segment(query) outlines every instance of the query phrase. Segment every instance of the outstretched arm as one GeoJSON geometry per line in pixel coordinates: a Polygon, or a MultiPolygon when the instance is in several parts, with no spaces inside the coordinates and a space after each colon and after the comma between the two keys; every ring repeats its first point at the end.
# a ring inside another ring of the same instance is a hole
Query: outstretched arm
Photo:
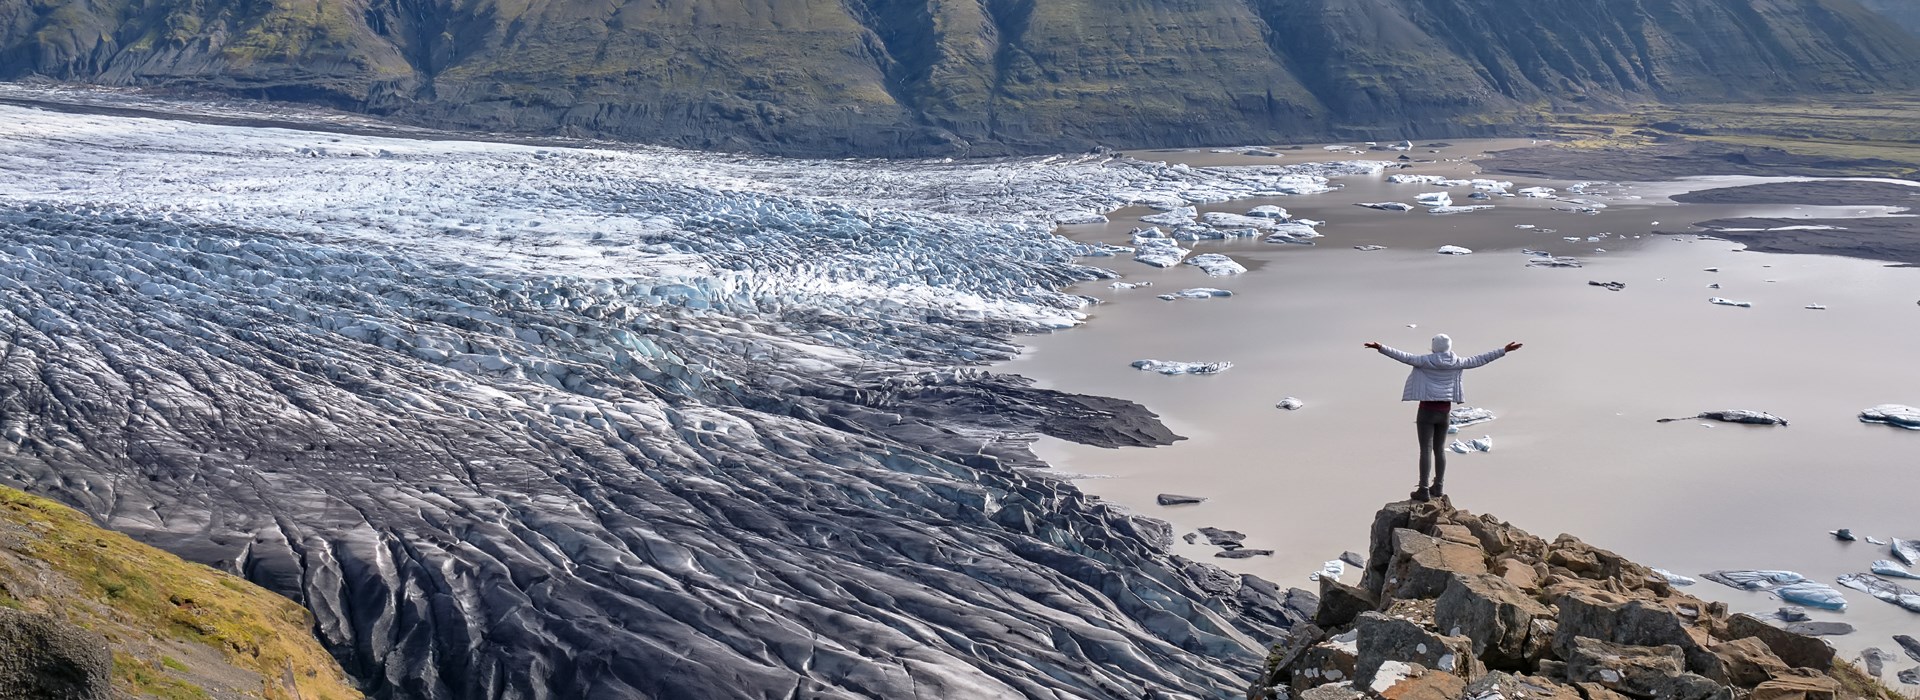
{"type": "Polygon", "coordinates": [[[1417,356],[1405,352],[1376,342],[1367,342],[1362,346],[1375,350],[1388,357],[1405,364],[1412,365],[1416,365],[1417,356]]]}
{"type": "Polygon", "coordinates": [[[1461,369],[1469,369],[1479,367],[1489,363],[1523,347],[1522,343],[1510,342],[1502,348],[1463,359],[1457,366],[1461,369]]]}

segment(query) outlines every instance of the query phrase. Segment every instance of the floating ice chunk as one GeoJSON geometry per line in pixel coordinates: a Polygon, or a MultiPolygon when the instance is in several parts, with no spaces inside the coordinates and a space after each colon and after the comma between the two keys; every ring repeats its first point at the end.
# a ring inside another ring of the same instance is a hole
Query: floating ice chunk
{"type": "Polygon", "coordinates": [[[1532,198],[1545,198],[1553,196],[1556,192],[1556,188],[1546,187],[1527,187],[1517,191],[1520,196],[1532,198]]]}
{"type": "Polygon", "coordinates": [[[1750,302],[1744,301],[1738,301],[1717,297],[1713,297],[1708,300],[1712,304],[1718,305],[1746,308],[1750,308],[1754,305],[1750,302]]]}
{"type": "Polygon", "coordinates": [[[1136,241],[1138,247],[1134,254],[1134,259],[1141,263],[1163,268],[1171,267],[1181,262],[1190,251],[1181,247],[1175,242],[1169,239],[1141,239],[1136,241]]]}
{"type": "Polygon", "coordinates": [[[1479,452],[1490,452],[1493,445],[1490,435],[1483,435],[1482,438],[1472,440],[1469,444],[1470,447],[1479,452]]]}
{"type": "Polygon", "coordinates": [[[1652,571],[1670,584],[1676,586],[1690,586],[1697,583],[1696,579],[1655,567],[1652,571]]]}
{"type": "Polygon", "coordinates": [[[1196,209],[1191,206],[1185,206],[1165,212],[1139,217],[1145,223],[1173,226],[1192,223],[1198,214],[1196,209]]]}
{"type": "Polygon", "coordinates": [[[1399,184],[1438,184],[1447,178],[1440,176],[1432,175],[1398,174],[1387,176],[1386,181],[1390,183],[1399,184]]]}
{"type": "Polygon", "coordinates": [[[1354,249],[1362,251],[1374,251],[1386,249],[1386,246],[1371,244],[1367,244],[1365,245],[1359,245],[1353,246],[1354,249]]]}
{"type": "Polygon", "coordinates": [[[1232,291],[1213,288],[1189,288],[1177,292],[1158,295],[1160,299],[1170,301],[1182,299],[1205,299],[1232,296],[1232,291]]]}
{"type": "Polygon", "coordinates": [[[1066,225],[1099,224],[1108,223],[1108,218],[1103,214],[1092,212],[1058,212],[1052,215],[1055,224],[1066,225]]]}
{"type": "Polygon", "coordinates": [[[1774,591],[1782,600],[1806,606],[1829,610],[1844,610],[1847,606],[1847,602],[1840,592],[1824,584],[1809,581],[1784,586],[1774,591]]]}
{"type": "Polygon", "coordinates": [[[1808,304],[1803,308],[1810,310],[1826,310],[1828,307],[1822,304],[1808,304]]]}
{"type": "Polygon", "coordinates": [[[1248,228],[1265,229],[1275,225],[1275,219],[1220,212],[1208,212],[1200,216],[1201,222],[1209,226],[1220,228],[1248,228]]]}
{"type": "Polygon", "coordinates": [[[1698,419],[1713,420],[1723,422],[1758,425],[1772,425],[1787,426],[1789,421],[1765,412],[1739,409],[1729,410],[1706,411],[1692,416],[1677,418],[1663,418],[1656,421],[1662,423],[1698,419]]]}
{"type": "Polygon", "coordinates": [[[1305,404],[1297,398],[1288,396],[1284,398],[1276,404],[1277,408],[1291,411],[1301,409],[1305,404]]]}
{"type": "Polygon", "coordinates": [[[1246,272],[1247,268],[1223,254],[1209,253],[1191,257],[1185,261],[1185,264],[1199,267],[1210,276],[1228,276],[1240,274],[1246,272]]]}
{"type": "Polygon", "coordinates": [[[1175,227],[1169,237],[1176,240],[1187,241],[1212,240],[1229,240],[1239,238],[1248,238],[1258,236],[1261,232],[1255,228],[1241,228],[1237,229],[1217,228],[1199,225],[1183,225],[1175,227]]]}
{"type": "Polygon", "coordinates": [[[1412,205],[1400,202],[1363,202],[1354,204],[1358,206],[1372,209],[1392,211],[1409,211],[1415,207],[1412,205]]]}
{"type": "Polygon", "coordinates": [[[1328,145],[1323,147],[1323,151],[1333,152],[1350,150],[1354,150],[1353,147],[1345,145],[1328,145]]]}
{"type": "Polygon", "coordinates": [[[1558,257],[1547,253],[1530,259],[1526,265],[1530,267],[1575,268],[1583,267],[1583,263],[1579,259],[1571,257],[1558,257]]]}
{"type": "Polygon", "coordinates": [[[1747,590],[1772,590],[1783,586],[1806,582],[1806,578],[1796,572],[1781,570],[1730,570],[1710,572],[1702,575],[1709,580],[1732,587],[1747,590]]]}
{"type": "Polygon", "coordinates": [[[1435,207],[1446,206],[1452,206],[1452,201],[1451,196],[1446,192],[1431,192],[1420,194],[1416,196],[1416,201],[1423,206],[1435,207]]]}
{"type": "Polygon", "coordinates": [[[1528,224],[1517,224],[1513,228],[1524,230],[1531,230],[1537,228],[1536,225],[1528,224]]]}
{"type": "Polygon", "coordinates": [[[1154,372],[1170,376],[1186,374],[1197,375],[1209,375],[1221,373],[1233,367],[1233,362],[1185,362],[1144,359],[1133,362],[1131,366],[1139,370],[1154,372]]]}
{"type": "Polygon", "coordinates": [[[1443,179],[1436,184],[1443,187],[1457,187],[1469,185],[1471,180],[1461,179],[1443,179]]]}
{"type": "Polygon", "coordinates": [[[1270,227],[1270,231],[1263,242],[1270,243],[1297,244],[1311,245],[1313,239],[1319,238],[1325,235],[1316,231],[1312,226],[1298,222],[1291,222],[1270,227]]]}
{"type": "Polygon", "coordinates": [[[1514,183],[1507,181],[1501,181],[1489,179],[1473,179],[1468,182],[1477,190],[1488,191],[1492,191],[1505,190],[1513,187],[1514,183]]]}
{"type": "Polygon", "coordinates": [[[1920,594],[1908,588],[1872,575],[1855,573],[1841,576],[1837,579],[1841,585],[1868,593],[1875,598],[1901,607],[1913,612],[1920,612],[1920,594]]]}
{"type": "Polygon", "coordinates": [[[1463,247],[1451,245],[1445,245],[1437,249],[1435,253],[1446,255],[1467,255],[1472,254],[1472,250],[1463,247]]]}
{"type": "Polygon", "coordinates": [[[1895,558],[1909,566],[1920,565],[1920,541],[1905,539],[1895,538],[1891,540],[1890,549],[1895,558]]]}
{"type": "Polygon", "coordinates": [[[1897,404],[1883,404],[1862,411],[1858,418],[1863,422],[1876,423],[1889,425],[1910,430],[1920,430],[1920,408],[1897,404]]]}
{"type": "Polygon", "coordinates": [[[1465,206],[1437,206],[1433,207],[1428,210],[1430,214],[1439,215],[1446,215],[1462,213],[1468,213],[1495,208],[1494,205],[1467,205],[1465,206]]]}
{"type": "Polygon", "coordinates": [[[1897,562],[1889,560],[1876,560],[1869,566],[1872,573],[1887,577],[1913,579],[1920,579],[1920,574],[1915,574],[1897,562]]]}
{"type": "Polygon", "coordinates": [[[1460,454],[1467,454],[1471,449],[1463,442],[1459,440],[1454,440],[1448,445],[1448,449],[1453,452],[1460,454]]]}
{"type": "Polygon", "coordinates": [[[1482,408],[1463,406],[1456,406],[1449,413],[1449,425],[1456,427],[1464,427],[1494,420],[1496,416],[1492,411],[1482,408]]]}
{"type": "Polygon", "coordinates": [[[1289,214],[1287,210],[1281,207],[1273,205],[1261,205],[1253,208],[1246,212],[1246,216],[1264,218],[1284,220],[1289,218],[1289,214]]]}
{"type": "Polygon", "coordinates": [[[1863,538],[1867,543],[1878,546],[1885,546],[1889,544],[1887,541],[1884,541],[1872,536],[1867,536],[1863,538]]]}
{"type": "Polygon", "coordinates": [[[1590,280],[1588,285],[1600,287],[1616,292],[1623,291],[1626,285],[1622,282],[1614,281],[1603,282],[1590,280]]]}
{"type": "Polygon", "coordinates": [[[1326,561],[1319,573],[1324,577],[1337,579],[1344,575],[1346,568],[1345,563],[1338,559],[1326,561]]]}
{"type": "Polygon", "coordinates": [[[1149,281],[1135,282],[1128,282],[1121,281],[1111,283],[1109,287],[1116,290],[1129,290],[1144,287],[1152,286],[1153,282],[1149,281]]]}
{"type": "Polygon", "coordinates": [[[1149,240],[1156,239],[1170,239],[1169,235],[1162,231],[1157,227],[1149,227],[1147,228],[1137,228],[1132,230],[1131,235],[1131,243],[1136,246],[1140,245],[1149,240]]]}

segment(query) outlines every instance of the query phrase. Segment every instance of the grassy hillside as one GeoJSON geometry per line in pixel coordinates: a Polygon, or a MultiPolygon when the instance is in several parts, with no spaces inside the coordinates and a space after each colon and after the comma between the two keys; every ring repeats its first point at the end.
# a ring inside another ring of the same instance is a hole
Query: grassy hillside
{"type": "Polygon", "coordinates": [[[133,696],[183,700],[215,698],[261,698],[269,700],[347,700],[361,696],[311,634],[309,614],[296,603],[227,574],[182,559],[98,527],[78,512],[51,501],[0,486],[0,605],[58,617],[106,637],[112,647],[116,689],[133,696]]]}

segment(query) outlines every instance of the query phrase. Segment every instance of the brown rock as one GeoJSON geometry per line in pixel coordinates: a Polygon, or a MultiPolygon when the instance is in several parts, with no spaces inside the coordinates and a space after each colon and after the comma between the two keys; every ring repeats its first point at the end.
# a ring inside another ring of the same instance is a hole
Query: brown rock
{"type": "Polygon", "coordinates": [[[1482,546],[1480,541],[1471,530],[1464,526],[1450,523],[1440,523],[1435,525],[1434,530],[1431,534],[1441,539],[1478,548],[1482,546]]]}
{"type": "Polygon", "coordinates": [[[1330,577],[1322,577],[1320,581],[1319,604],[1314,619],[1315,624],[1328,629],[1349,625],[1358,615],[1378,608],[1378,599],[1365,589],[1344,584],[1330,577]]]}
{"type": "Polygon", "coordinates": [[[1484,671],[1473,654],[1472,641],[1464,637],[1442,636],[1406,620],[1392,618],[1371,611],[1361,615],[1354,624],[1357,637],[1357,658],[1355,681],[1356,687],[1368,687],[1375,683],[1377,673],[1388,663],[1415,664],[1428,669],[1458,675],[1467,680],[1475,679],[1484,671]]]}
{"type": "Polygon", "coordinates": [[[1523,590],[1531,592],[1539,590],[1541,577],[1532,564],[1515,558],[1504,558],[1494,564],[1491,571],[1511,584],[1523,590]]]}
{"type": "Polygon", "coordinates": [[[1742,613],[1728,617],[1726,623],[1728,639],[1758,638],[1782,661],[1792,667],[1809,668],[1824,672],[1832,669],[1835,652],[1829,644],[1815,637],[1797,634],[1778,628],[1750,615],[1742,613]]]}
{"type": "Polygon", "coordinates": [[[1789,667],[1760,640],[1755,637],[1719,643],[1711,648],[1712,653],[1724,662],[1725,681],[1741,687],[1752,687],[1777,677],[1787,675],[1789,667]]]}
{"type": "Polygon", "coordinates": [[[1383,589],[1383,598],[1432,598],[1443,592],[1454,574],[1486,574],[1485,553],[1476,546],[1447,541],[1407,529],[1393,531],[1394,552],[1383,589]]]}
{"type": "Polygon", "coordinates": [[[1458,697],[1471,698],[1490,698],[1496,696],[1512,700],[1583,700],[1577,689],[1537,676],[1521,676],[1499,671],[1494,671],[1467,685],[1458,697]]]}
{"type": "Polygon", "coordinates": [[[1464,635],[1472,640],[1475,655],[1490,667],[1517,670],[1527,667],[1526,646],[1533,620],[1553,617],[1553,611],[1529,597],[1524,591],[1500,577],[1489,574],[1453,575],[1448,587],[1436,602],[1435,613],[1436,628],[1451,636],[1464,635]]]}
{"type": "Polygon", "coordinates": [[[1621,645],[1584,637],[1574,639],[1566,659],[1568,679],[1578,683],[1596,683],[1608,689],[1632,696],[1665,700],[1729,700],[1732,693],[1724,686],[1700,675],[1687,672],[1685,656],[1679,647],[1671,645],[1655,647],[1621,645]]]}
{"type": "Polygon", "coordinates": [[[1586,700],[1632,700],[1597,683],[1577,683],[1577,687],[1586,700]]]}
{"type": "Polygon", "coordinates": [[[1561,596],[1555,604],[1559,611],[1553,651],[1565,660],[1574,639],[1585,637],[1622,645],[1651,646],[1672,645],[1682,650],[1688,666],[1693,672],[1719,676],[1722,663],[1705,648],[1710,639],[1705,630],[1692,627],[1670,609],[1656,603],[1640,600],[1627,600],[1610,593],[1577,590],[1561,596]]]}
{"type": "Polygon", "coordinates": [[[1747,700],[1836,700],[1840,689],[1838,681],[1830,677],[1810,675],[1789,675],[1769,680],[1757,686],[1747,700]]]}
{"type": "Polygon", "coordinates": [[[1366,695],[1343,684],[1330,684],[1306,690],[1299,695],[1300,700],[1366,700],[1366,695]]]}
{"type": "Polygon", "coordinates": [[[1355,677],[1357,660],[1356,653],[1355,632],[1350,631],[1320,644],[1310,647],[1291,665],[1292,673],[1290,684],[1295,690],[1303,690],[1330,683],[1350,683],[1355,677]]]}
{"type": "Polygon", "coordinates": [[[1456,700],[1467,687],[1467,682],[1455,675],[1429,671],[1403,680],[1379,692],[1379,696],[1384,700],[1456,700]]]}

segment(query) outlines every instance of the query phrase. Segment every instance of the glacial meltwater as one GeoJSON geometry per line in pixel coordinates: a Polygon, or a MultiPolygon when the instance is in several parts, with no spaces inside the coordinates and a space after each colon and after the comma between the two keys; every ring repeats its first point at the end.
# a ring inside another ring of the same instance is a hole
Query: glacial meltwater
{"type": "MultiPolygon", "coordinates": [[[[1594,184],[1571,196],[1572,183],[1477,174],[1468,157],[1514,143],[1481,141],[1410,155],[1438,161],[1387,172],[1512,181],[1509,191],[1550,186],[1560,198],[1468,197],[1473,187],[1387,183],[1384,176],[1344,176],[1332,193],[1222,202],[1198,209],[1242,214],[1262,204],[1283,207],[1293,218],[1324,221],[1312,246],[1266,243],[1256,238],[1181,243],[1196,253],[1224,253],[1250,271],[1217,278],[1189,264],[1157,269],[1123,255],[1101,261],[1143,287],[1116,290],[1109,281],[1086,282],[1069,290],[1101,299],[1083,327],[1029,339],[1023,356],[1000,366],[1061,390],[1139,400],[1187,439],[1166,448],[1107,450],[1045,439],[1036,451],[1092,494],[1174,524],[1177,535],[1211,526],[1248,533],[1245,546],[1274,554],[1226,560],[1204,539],[1175,545],[1186,556],[1312,590],[1309,576],[1346,550],[1362,550],[1375,504],[1407,496],[1417,480],[1412,406],[1398,401],[1407,368],[1360,345],[1369,340],[1424,354],[1434,333],[1449,333],[1462,355],[1520,340],[1526,348],[1466,375],[1466,403],[1494,411],[1499,419],[1462,428],[1456,439],[1494,438],[1491,452],[1449,453],[1447,489],[1457,507],[1492,514],[1544,535],[1565,531],[1646,564],[1690,576],[1721,569],[1788,569],[1827,585],[1891,556],[1877,541],[1920,536],[1920,433],[1860,422],[1859,412],[1882,403],[1920,404],[1920,270],[1864,259],[1744,252],[1738,244],[1700,237],[1692,222],[1744,216],[1830,218],[1898,214],[1881,206],[1681,205],[1667,198],[1684,191],[1764,182],[1757,178],[1700,178],[1664,183],[1594,184]],[[1415,202],[1417,195],[1445,191],[1457,205],[1493,204],[1495,208],[1447,215],[1366,208],[1355,203],[1415,202]],[[1762,410],[1790,421],[1787,427],[1658,420],[1726,409],[1762,410]],[[1168,376],[1135,370],[1129,363],[1147,358],[1180,362],[1233,362],[1231,371],[1209,376],[1168,376]],[[1155,295],[1199,287],[1227,289],[1232,295],[1165,301],[1155,295]],[[1528,266],[1537,254],[1576,259],[1582,267],[1528,266]],[[1197,505],[1157,506],[1162,492],[1207,498],[1197,505]],[[1845,544],[1827,533],[1844,526],[1861,538],[1845,544]],[[1436,255],[1441,246],[1464,246],[1469,255],[1436,255]],[[1708,303],[1714,297],[1751,303],[1745,308],[1708,303]],[[1275,408],[1287,396],[1302,402],[1298,411],[1275,408]],[[1619,292],[1589,283],[1622,282],[1619,292]]],[[[1843,588],[1845,612],[1808,611],[1813,619],[1851,622],[1858,632],[1828,639],[1847,655],[1920,630],[1920,615],[1843,588]]],[[[1126,245],[1148,208],[1114,211],[1108,224],[1063,226],[1075,240],[1126,245]]],[[[1702,580],[1688,591],[1766,617],[1786,602],[1702,580]]],[[[1154,152],[1134,156],[1209,165],[1272,163],[1270,156],[1154,152]]],[[[1324,157],[1312,149],[1283,156],[1288,162],[1324,157]]]]}

